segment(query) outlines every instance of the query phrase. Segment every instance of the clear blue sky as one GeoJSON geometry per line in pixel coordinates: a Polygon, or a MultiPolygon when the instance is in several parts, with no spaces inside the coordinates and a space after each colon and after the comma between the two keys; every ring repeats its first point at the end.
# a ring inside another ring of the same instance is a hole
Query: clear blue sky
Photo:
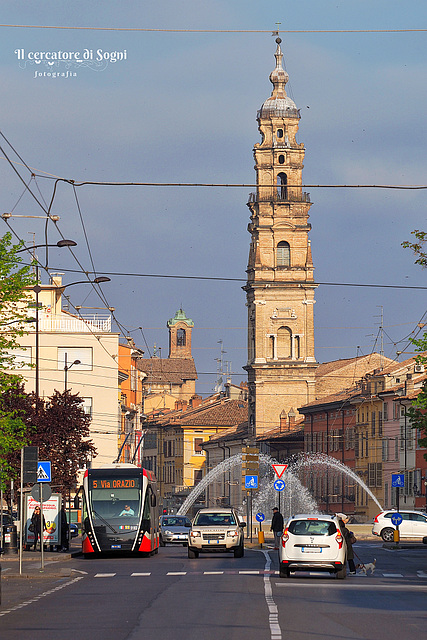
{"type": "MultiPolygon", "coordinates": [[[[26,163],[38,173],[80,181],[254,183],[252,148],[259,139],[255,114],[272,90],[268,77],[274,65],[275,44],[270,32],[280,22],[285,64],[290,77],[290,94],[301,111],[299,140],[306,145],[304,184],[427,184],[426,153],[427,32],[387,33],[307,33],[311,31],[427,29],[427,7],[424,2],[302,0],[292,3],[273,0],[266,5],[256,1],[110,2],[29,2],[3,0],[1,23],[9,25],[266,31],[262,33],[192,33],[49,29],[1,26],[0,55],[2,86],[0,130],[26,163]],[[65,72],[67,63],[51,66],[18,60],[15,50],[33,51],[126,51],[126,60],[101,66],[69,66],[70,77],[34,77],[36,73],[65,72]]],[[[84,186],[76,189],[80,213],[72,187],[60,183],[52,208],[63,234],[78,241],[77,256],[86,270],[93,269],[82,226],[83,220],[93,262],[99,275],[106,272],[244,278],[249,246],[247,196],[252,189],[84,186]]],[[[307,188],[311,195],[312,248],[317,282],[427,286],[426,272],[415,266],[412,254],[400,246],[414,228],[426,229],[425,191],[307,188]]],[[[246,306],[242,283],[164,278],[114,276],[102,289],[123,327],[148,354],[140,326],[151,350],[156,342],[166,358],[168,346],[166,322],[181,305],[195,322],[193,351],[199,373],[198,391],[205,395],[213,389],[220,339],[237,383],[245,378],[246,346],[246,306]]],[[[413,331],[427,309],[425,291],[393,288],[367,288],[320,285],[315,298],[316,353],[319,363],[372,351],[383,306],[386,356],[392,357],[407,345],[405,337],[413,331]]],[[[1,209],[23,215],[42,215],[41,209],[25,190],[9,163],[0,160],[1,209]]],[[[23,240],[44,242],[44,224],[42,220],[13,219],[11,224],[23,240]]],[[[57,271],[79,268],[67,251],[51,251],[49,265],[57,271]]],[[[100,300],[85,286],[69,290],[75,305],[100,306],[100,300]]],[[[30,184],[35,194],[49,203],[54,181],[38,178],[30,184]]],[[[52,224],[48,239],[54,243],[60,238],[52,224]]],[[[65,273],[64,281],[80,280],[79,274],[65,273]]],[[[25,167],[15,165],[26,181],[30,176],[25,167]]],[[[2,139],[2,144],[12,160],[18,160],[2,139]]]]}

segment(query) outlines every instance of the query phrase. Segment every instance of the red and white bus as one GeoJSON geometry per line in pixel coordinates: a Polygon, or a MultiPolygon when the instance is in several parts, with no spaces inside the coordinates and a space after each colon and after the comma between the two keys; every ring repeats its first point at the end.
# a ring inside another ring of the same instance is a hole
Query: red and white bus
{"type": "Polygon", "coordinates": [[[97,554],[126,552],[131,553],[150,554],[157,553],[159,546],[159,522],[156,478],[151,471],[128,464],[118,463],[97,468],[86,470],[83,482],[83,525],[82,548],[85,557],[92,557],[97,554]]]}

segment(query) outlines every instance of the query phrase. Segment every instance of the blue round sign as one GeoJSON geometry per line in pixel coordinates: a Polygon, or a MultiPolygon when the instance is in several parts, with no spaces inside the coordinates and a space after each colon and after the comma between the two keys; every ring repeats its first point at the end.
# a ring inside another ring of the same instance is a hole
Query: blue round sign
{"type": "Polygon", "coordinates": [[[265,515],[263,513],[259,512],[260,513],[257,513],[255,517],[258,522],[263,522],[265,519],[265,515]]]}
{"type": "Polygon", "coordinates": [[[396,512],[391,518],[393,525],[398,526],[402,523],[403,519],[402,515],[400,513],[396,512]]]}
{"type": "Polygon", "coordinates": [[[284,490],[286,485],[284,481],[280,479],[278,479],[274,482],[274,486],[275,490],[280,492],[284,490]]]}

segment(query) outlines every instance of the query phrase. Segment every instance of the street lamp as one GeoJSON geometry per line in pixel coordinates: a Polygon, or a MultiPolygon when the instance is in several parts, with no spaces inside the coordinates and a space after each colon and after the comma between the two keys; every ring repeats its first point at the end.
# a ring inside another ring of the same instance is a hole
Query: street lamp
{"type": "Polygon", "coordinates": [[[74,365],[82,364],[80,363],[82,362],[78,359],[75,360],[69,365],[68,366],[67,359],[68,354],[66,352],[64,355],[64,390],[66,393],[67,389],[67,378],[68,370],[74,365]]]}
{"type": "MultiPolygon", "coordinates": [[[[36,284],[33,288],[35,295],[36,314],[35,323],[35,385],[36,407],[36,411],[38,411],[39,399],[39,294],[42,289],[39,284],[39,266],[36,262],[36,284]]],[[[41,247],[52,247],[56,246],[60,248],[65,247],[78,246],[75,241],[68,239],[62,239],[54,245],[49,245],[45,244],[35,245],[32,247],[24,247],[15,253],[20,253],[24,251],[29,251],[41,247]]]]}

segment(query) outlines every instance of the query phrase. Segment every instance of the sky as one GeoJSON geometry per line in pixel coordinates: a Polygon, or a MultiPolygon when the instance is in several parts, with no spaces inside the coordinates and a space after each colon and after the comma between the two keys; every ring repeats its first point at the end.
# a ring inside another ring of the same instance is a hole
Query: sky
{"type": "Polygon", "coordinates": [[[181,306],[194,322],[193,353],[199,375],[197,392],[206,396],[214,390],[221,348],[225,367],[236,385],[245,380],[247,315],[243,290],[249,247],[247,199],[252,188],[153,186],[74,186],[54,178],[83,182],[254,184],[253,145],[259,141],[256,112],[271,93],[270,73],[275,67],[273,31],[278,23],[289,82],[288,93],[302,112],[298,138],[306,147],[303,185],[329,185],[303,188],[311,194],[310,231],[316,283],[315,344],[317,362],[353,357],[381,349],[380,326],[383,313],[383,346],[386,357],[405,359],[414,353],[407,339],[426,318],[426,271],[415,265],[411,251],[400,246],[416,228],[426,230],[425,190],[334,188],[330,185],[427,185],[426,127],[427,49],[427,30],[427,4],[414,0],[403,3],[392,0],[302,0],[293,3],[271,0],[267,5],[253,0],[205,0],[174,2],[42,1],[3,0],[0,33],[1,113],[0,188],[1,212],[13,212],[9,227],[28,244],[45,242],[45,219],[14,216],[44,216],[49,204],[60,222],[48,224],[48,243],[56,243],[62,236],[78,242],[73,255],[66,249],[49,249],[49,271],[63,273],[64,284],[82,280],[81,269],[111,276],[100,297],[89,284],[68,288],[72,305],[82,305],[82,315],[107,312],[93,307],[114,307],[121,334],[131,336],[149,357],[156,346],[163,358],[168,356],[168,321],[181,306]],[[33,62],[35,54],[66,52],[71,60],[33,62]],[[112,62],[116,51],[123,59],[112,62]]]}

